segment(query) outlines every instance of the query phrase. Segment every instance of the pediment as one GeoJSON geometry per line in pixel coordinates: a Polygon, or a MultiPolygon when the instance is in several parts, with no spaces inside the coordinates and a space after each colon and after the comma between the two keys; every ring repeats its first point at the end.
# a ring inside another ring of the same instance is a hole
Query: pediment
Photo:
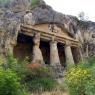
{"type": "Polygon", "coordinates": [[[47,33],[51,33],[49,32],[56,34],[54,35],[63,36],[69,39],[75,39],[73,37],[69,35],[69,33],[65,30],[67,29],[59,27],[55,24],[41,24],[33,26],[34,29],[40,31],[46,32],[47,33]]]}

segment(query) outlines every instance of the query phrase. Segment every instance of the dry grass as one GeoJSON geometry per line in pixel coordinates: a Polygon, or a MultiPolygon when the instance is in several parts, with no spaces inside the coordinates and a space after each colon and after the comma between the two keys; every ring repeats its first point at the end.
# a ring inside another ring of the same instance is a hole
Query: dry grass
{"type": "Polygon", "coordinates": [[[30,94],[33,95],[69,95],[65,92],[59,91],[54,91],[50,92],[44,92],[40,94],[39,93],[37,94],[30,94]]]}

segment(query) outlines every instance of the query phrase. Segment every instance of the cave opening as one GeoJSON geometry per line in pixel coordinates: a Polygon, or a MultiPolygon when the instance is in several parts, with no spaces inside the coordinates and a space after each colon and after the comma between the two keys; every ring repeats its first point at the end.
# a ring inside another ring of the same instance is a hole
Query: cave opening
{"type": "Polygon", "coordinates": [[[45,41],[41,40],[40,44],[40,48],[42,52],[43,58],[46,65],[50,65],[50,45],[48,41],[45,41]]]}
{"type": "Polygon", "coordinates": [[[57,46],[58,48],[58,52],[60,60],[61,65],[64,67],[66,67],[66,60],[64,47],[66,46],[60,43],[59,42],[57,46]]]}
{"type": "Polygon", "coordinates": [[[14,57],[19,59],[22,60],[26,58],[28,58],[30,62],[32,60],[32,56],[33,42],[33,37],[25,35],[21,33],[19,33],[17,39],[17,44],[14,48],[13,51],[14,57]]]}

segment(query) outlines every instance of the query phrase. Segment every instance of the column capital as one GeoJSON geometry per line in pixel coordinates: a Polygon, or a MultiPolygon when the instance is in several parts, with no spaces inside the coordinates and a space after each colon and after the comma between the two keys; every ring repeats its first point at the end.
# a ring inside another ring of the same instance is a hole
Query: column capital
{"type": "Polygon", "coordinates": [[[70,41],[66,41],[65,46],[70,46],[71,45],[70,41]]]}
{"type": "Polygon", "coordinates": [[[35,32],[34,34],[34,38],[38,38],[36,39],[40,38],[41,34],[40,36],[41,33],[39,32],[35,32]]]}
{"type": "Polygon", "coordinates": [[[57,40],[56,42],[55,37],[52,37],[50,43],[56,43],[57,45],[57,40]]]}
{"type": "Polygon", "coordinates": [[[40,33],[38,32],[37,31],[34,35],[33,41],[35,45],[39,47],[40,43],[40,33]]]}

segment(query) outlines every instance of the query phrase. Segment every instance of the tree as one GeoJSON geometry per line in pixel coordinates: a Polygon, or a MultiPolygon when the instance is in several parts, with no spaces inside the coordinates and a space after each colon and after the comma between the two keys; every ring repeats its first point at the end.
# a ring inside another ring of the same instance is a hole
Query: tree
{"type": "Polygon", "coordinates": [[[83,12],[81,12],[78,14],[78,18],[83,21],[88,21],[89,17],[83,12]]]}
{"type": "Polygon", "coordinates": [[[91,39],[91,35],[90,37],[91,33],[88,28],[89,26],[88,22],[89,18],[84,12],[80,12],[78,15],[78,16],[80,20],[80,26],[83,32],[83,38],[84,40],[83,49],[86,55],[84,56],[89,57],[89,43],[91,39]]]}

